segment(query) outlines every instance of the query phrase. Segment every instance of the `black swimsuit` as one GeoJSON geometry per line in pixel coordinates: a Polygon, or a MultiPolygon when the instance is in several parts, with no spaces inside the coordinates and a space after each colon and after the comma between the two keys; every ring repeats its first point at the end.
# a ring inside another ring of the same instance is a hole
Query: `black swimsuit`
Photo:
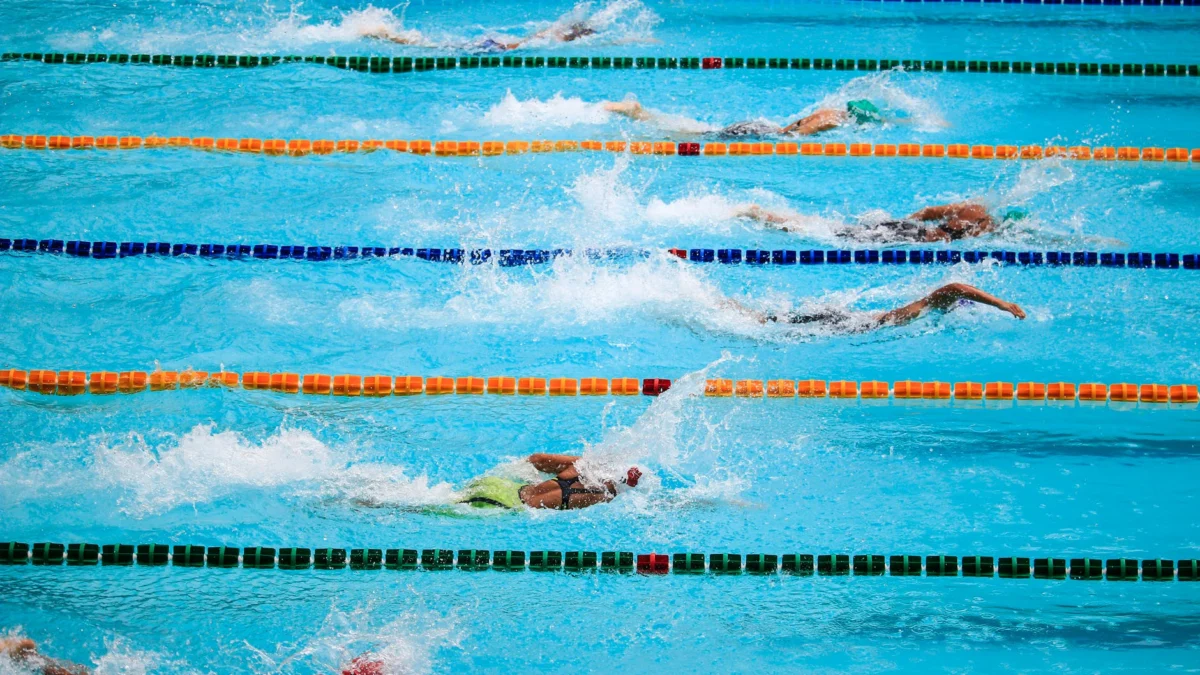
{"type": "Polygon", "coordinates": [[[887,243],[899,241],[910,242],[925,242],[928,230],[922,222],[909,219],[896,219],[855,227],[847,227],[838,234],[863,241],[882,243],[887,243]]]}
{"type": "Polygon", "coordinates": [[[773,322],[783,322],[796,325],[803,325],[814,324],[832,329],[834,332],[846,334],[865,332],[876,326],[872,321],[864,319],[862,315],[858,315],[837,307],[824,307],[812,310],[789,312],[781,317],[774,314],[766,314],[766,320],[773,322]]]}
{"type": "Polygon", "coordinates": [[[579,482],[579,478],[565,479],[560,479],[556,478],[555,481],[559,486],[561,493],[561,502],[559,508],[561,510],[566,510],[570,508],[569,501],[570,496],[576,494],[587,494],[592,492],[583,488],[573,486],[579,482]]]}
{"type": "Polygon", "coordinates": [[[760,137],[781,134],[781,128],[774,124],[766,121],[757,120],[755,121],[743,121],[732,124],[720,130],[705,135],[718,138],[760,137]]]}

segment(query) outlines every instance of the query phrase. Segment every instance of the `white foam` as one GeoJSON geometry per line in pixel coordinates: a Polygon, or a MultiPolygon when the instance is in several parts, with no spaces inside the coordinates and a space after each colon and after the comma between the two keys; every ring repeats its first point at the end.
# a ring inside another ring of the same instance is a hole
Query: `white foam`
{"type": "Polygon", "coordinates": [[[667,509],[675,510],[736,501],[750,483],[749,477],[722,464],[723,444],[728,435],[714,432],[725,427],[724,420],[709,421],[710,407],[702,402],[705,381],[712,372],[744,359],[726,353],[700,370],[688,373],[673,381],[670,389],[656,399],[632,425],[606,428],[602,440],[594,444],[586,444],[581,458],[576,465],[585,484],[597,486],[606,481],[617,483],[622,496],[614,503],[620,509],[651,514],[667,509]],[[644,473],[637,488],[627,488],[619,484],[630,466],[637,466],[644,473]]]}
{"type": "Polygon", "coordinates": [[[647,180],[636,186],[628,175],[631,164],[628,156],[618,155],[611,166],[580,174],[566,191],[576,202],[581,212],[580,217],[572,220],[577,226],[571,234],[576,238],[576,245],[612,246],[614,236],[627,233],[632,236],[644,233],[646,221],[659,228],[684,227],[705,224],[715,229],[731,230],[738,224],[732,219],[740,205],[727,196],[711,192],[707,186],[695,187],[689,194],[669,202],[657,196],[647,198],[644,194],[651,182],[647,180]],[[591,228],[578,226],[580,222],[591,221],[605,226],[599,234],[591,228]]]}
{"type": "Polygon", "coordinates": [[[1054,157],[1034,162],[1022,162],[1017,180],[1010,188],[1002,190],[994,197],[988,200],[993,208],[1024,204],[1033,198],[1048,192],[1073,180],[1076,174],[1062,157],[1054,157]]]}
{"type": "MultiPolygon", "coordinates": [[[[119,637],[105,638],[105,652],[91,657],[95,665],[91,671],[96,675],[145,675],[167,664],[166,660],[156,652],[134,649],[127,640],[119,637]]],[[[26,675],[41,674],[46,667],[56,664],[53,647],[38,645],[38,654],[27,659],[15,661],[7,653],[0,653],[0,675],[26,675]]],[[[19,626],[7,628],[0,640],[23,639],[27,637],[19,626]]],[[[172,665],[180,668],[184,664],[176,663],[172,665]]]]}
{"type": "Polygon", "coordinates": [[[837,90],[791,119],[797,119],[821,109],[833,109],[844,110],[847,102],[865,98],[880,107],[885,116],[893,120],[907,118],[906,122],[922,132],[935,132],[950,126],[933,101],[910,93],[905,87],[913,88],[917,86],[916,81],[901,71],[889,70],[853,78],[837,90]]]}
{"type": "Polygon", "coordinates": [[[641,215],[640,194],[635,188],[622,179],[631,164],[629,158],[623,155],[616,158],[611,168],[601,168],[589,173],[581,173],[570,188],[565,191],[573,197],[582,209],[586,218],[612,224],[631,226],[639,221],[641,215]]]}
{"type": "Polygon", "coordinates": [[[73,32],[61,32],[52,34],[47,37],[47,42],[52,49],[63,52],[83,52],[90,51],[97,41],[94,33],[90,31],[75,31],[73,32]]]}
{"type": "Polygon", "coordinates": [[[97,436],[73,448],[54,447],[18,453],[0,468],[0,486],[14,494],[27,493],[29,498],[76,492],[81,484],[90,484],[97,490],[117,491],[117,504],[123,513],[139,518],[166,512],[181,505],[209,503],[241,489],[286,489],[287,493],[310,499],[349,501],[367,505],[418,506],[450,503],[455,491],[446,483],[431,484],[426,476],[408,477],[401,467],[360,460],[352,449],[332,449],[308,432],[286,428],[256,444],[235,431],[216,431],[212,425],[199,425],[164,447],[152,446],[136,433],[117,439],[97,436]]]}
{"type": "MultiPolygon", "coordinates": [[[[94,675],[144,675],[148,673],[157,672],[166,664],[162,655],[156,652],[134,649],[127,640],[120,638],[110,638],[105,640],[106,652],[98,657],[92,656],[95,662],[94,675]]],[[[179,666],[183,664],[173,664],[179,666]]]]}
{"type": "MultiPolygon", "coordinates": [[[[559,258],[551,265],[516,271],[488,265],[466,267],[447,296],[433,302],[408,294],[367,292],[342,301],[339,312],[345,321],[362,322],[384,329],[418,324],[430,327],[529,322],[548,329],[574,331],[587,326],[639,319],[759,343],[792,343],[843,335],[847,327],[762,321],[761,314],[784,315],[792,311],[815,312],[826,310],[842,311],[865,321],[874,313],[908,303],[933,289],[936,283],[924,275],[913,278],[913,283],[830,292],[817,297],[799,297],[767,287],[756,287],[752,297],[724,294],[709,277],[711,267],[688,264],[664,253],[627,265],[597,264],[581,256],[559,258]]],[[[942,282],[969,281],[968,275],[957,267],[947,270],[942,282]]],[[[921,324],[934,331],[939,324],[931,322],[921,324]]]]}
{"type": "Polygon", "coordinates": [[[577,97],[565,98],[558,92],[545,101],[535,98],[524,100],[518,99],[508,90],[502,100],[487,111],[484,116],[483,122],[490,126],[506,127],[519,130],[533,130],[547,128],[562,128],[580,125],[594,125],[603,124],[611,120],[611,115],[598,104],[588,103],[577,97]]]}
{"type": "Polygon", "coordinates": [[[289,15],[277,21],[269,30],[266,37],[270,43],[282,46],[301,46],[313,44],[357,42],[370,35],[386,35],[398,37],[414,45],[427,46],[436,46],[435,42],[426,37],[420,31],[405,27],[403,14],[397,16],[392,10],[369,5],[365,8],[346,12],[336,21],[325,21],[315,24],[308,23],[310,16],[301,15],[293,5],[289,15]]]}
{"type": "MultiPolygon", "coordinates": [[[[288,15],[274,21],[266,31],[265,40],[278,46],[301,46],[315,44],[357,42],[369,37],[397,38],[403,44],[430,48],[453,49],[473,49],[481,40],[481,36],[469,36],[436,29],[424,32],[406,25],[403,4],[398,15],[395,10],[371,5],[343,13],[338,19],[310,24],[311,16],[303,15],[293,6],[288,15]]],[[[525,39],[524,46],[544,48],[565,44],[554,37],[564,34],[577,24],[583,24],[596,32],[568,44],[622,44],[653,41],[653,29],[662,20],[638,0],[614,0],[597,8],[590,2],[581,2],[553,21],[532,22],[520,29],[485,29],[484,36],[498,42],[507,43],[525,39]],[[534,37],[539,32],[543,32],[543,37],[534,37]]],[[[254,36],[246,36],[245,41],[255,42],[254,36]]]]}
{"type": "Polygon", "coordinates": [[[411,608],[420,602],[419,592],[413,588],[406,601],[407,609],[398,615],[393,604],[375,601],[344,611],[334,604],[313,636],[303,638],[298,642],[278,645],[272,653],[247,646],[266,671],[340,672],[356,659],[382,664],[384,675],[416,675],[433,672],[437,664],[436,655],[440,649],[460,646],[464,633],[454,616],[411,608]],[[379,616],[397,617],[379,626],[379,616]]]}
{"type": "Polygon", "coordinates": [[[706,224],[718,224],[723,221],[730,221],[740,206],[725,196],[717,194],[691,194],[672,201],[666,202],[657,197],[651,198],[645,207],[644,214],[647,220],[656,225],[671,224],[689,225],[706,224]]]}
{"type": "Polygon", "coordinates": [[[597,8],[595,2],[588,1],[580,2],[551,22],[535,22],[528,25],[529,33],[533,34],[544,31],[547,37],[530,40],[527,44],[534,47],[551,47],[564,44],[548,36],[564,34],[576,25],[582,24],[595,31],[592,35],[582,37],[569,44],[625,44],[654,42],[653,30],[661,21],[660,17],[638,0],[611,0],[597,8]]]}

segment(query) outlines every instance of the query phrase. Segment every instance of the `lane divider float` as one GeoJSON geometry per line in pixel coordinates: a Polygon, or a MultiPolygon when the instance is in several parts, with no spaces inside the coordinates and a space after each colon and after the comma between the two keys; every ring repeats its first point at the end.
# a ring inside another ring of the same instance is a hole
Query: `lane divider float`
{"type": "MultiPolygon", "coordinates": [[[[1200,77],[1200,64],[1052,62],[992,60],[944,60],[796,57],[716,57],[530,56],[392,57],[382,56],[218,55],[202,54],[192,55],[105,53],[0,52],[0,61],[79,65],[99,63],[168,66],[183,68],[256,68],[298,63],[317,64],[366,73],[400,73],[499,68],[621,70],[719,70],[742,69],[775,70],[882,71],[902,68],[907,71],[929,72],[1148,77],[1200,77]]],[[[1197,0],[1182,0],[1193,4],[1197,0]]]]}
{"type": "MultiPolygon", "coordinates": [[[[216,387],[323,396],[369,397],[463,395],[514,396],[657,396],[670,389],[672,380],[664,378],[470,377],[276,373],[262,372],[150,371],[97,372],[0,369],[0,386],[47,395],[124,394],[216,387]]],[[[903,380],[892,383],[872,380],[708,379],[705,383],[705,397],[824,399],[909,402],[966,402],[996,404],[1171,404],[1175,407],[1194,407],[1200,400],[1197,386],[1192,384],[1028,382],[954,382],[903,380]]]]}
{"type": "Polygon", "coordinates": [[[1034,160],[1057,157],[1083,161],[1165,164],[1200,164],[1200,148],[1176,147],[1021,145],[885,143],[755,142],[699,142],[600,140],[526,140],[492,141],[344,139],[286,139],[89,135],[0,134],[0,147],[10,149],[45,150],[123,150],[179,148],[236,153],[297,156],[371,152],[386,150],[422,156],[447,157],[469,157],[513,155],[532,153],[605,152],[663,156],[686,156],[899,157],[933,159],[1034,160]]]}
{"type": "MultiPolygon", "coordinates": [[[[14,238],[0,238],[0,252],[46,254],[98,259],[112,259],[145,256],[158,258],[191,257],[249,260],[329,261],[385,258],[399,256],[435,262],[483,264],[494,262],[503,267],[548,264],[561,257],[580,255],[593,260],[615,260],[625,258],[650,258],[656,251],[645,249],[498,249],[420,248],[389,246],[320,246],[257,244],[209,244],[157,242],[125,242],[14,238]]],[[[668,254],[690,262],[707,263],[790,266],[854,264],[858,265],[991,263],[1027,266],[1062,266],[1146,269],[1200,269],[1200,254],[1133,252],[1128,253],[1089,251],[1034,251],[931,249],[917,250],[891,249],[831,250],[670,248],[668,254]]]]}
{"type": "Polygon", "coordinates": [[[541,551],[458,549],[422,549],[254,547],[148,544],[33,543],[0,542],[0,565],[66,566],[73,567],[113,566],[270,569],[293,570],[322,569],[382,570],[469,570],[638,573],[649,575],[681,574],[685,575],[726,574],[817,576],[917,576],[935,577],[1115,581],[1200,581],[1200,559],[1077,558],[1033,558],[1020,556],[942,555],[815,554],[661,553],[638,554],[628,551],[541,551]]]}

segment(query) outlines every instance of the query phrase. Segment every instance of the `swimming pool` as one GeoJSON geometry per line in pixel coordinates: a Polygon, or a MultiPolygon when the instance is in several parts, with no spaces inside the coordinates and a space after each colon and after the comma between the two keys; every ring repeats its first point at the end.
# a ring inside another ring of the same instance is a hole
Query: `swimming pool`
{"type": "MultiPolygon", "coordinates": [[[[0,252],[0,368],[671,379],[662,397],[322,397],[213,387],[127,396],[47,396],[0,387],[0,541],[425,549],[942,555],[1197,559],[1195,409],[1149,404],[990,405],[703,397],[705,379],[1197,383],[1194,270],[1012,265],[704,265],[677,260],[666,248],[1136,251],[1194,253],[1200,177],[1192,162],[1000,161],[865,157],[680,157],[581,152],[442,158],[386,151],[299,157],[165,148],[133,151],[0,149],[0,237],[65,240],[539,249],[637,248],[653,253],[604,261],[577,255],[534,266],[442,265],[406,256],[321,262],[136,256],[111,260],[0,252]],[[529,477],[516,460],[536,451],[584,454],[607,471],[643,466],[645,485],[595,509],[502,514],[441,508],[469,478],[493,471],[529,477]],[[727,305],[730,298],[761,312],[891,309],[948,282],[970,283],[1025,308],[1026,321],[976,306],[865,334],[759,322],[727,305]],[[839,231],[962,198],[1028,209],[1029,217],[970,243],[864,244],[839,231]],[[752,203],[787,214],[799,232],[775,232],[731,212],[752,203]]],[[[1198,585],[972,578],[499,573],[495,572],[0,566],[0,632],[35,638],[48,654],[115,672],[334,672],[367,651],[398,672],[548,668],[728,671],[1139,671],[1195,666],[1198,585]]],[[[756,117],[784,125],[804,113],[866,97],[903,123],[831,130],[821,142],[1200,148],[1197,77],[1103,77],[886,71],[497,69],[373,74],[300,63],[251,70],[1,62],[0,134],[468,140],[714,140],[697,134],[756,117]],[[596,104],[631,96],[664,115],[653,124],[608,115],[596,104]]],[[[3,51],[449,56],[484,36],[522,36],[553,22],[593,21],[602,30],[576,44],[541,44],[513,53],[550,56],[729,56],[1200,63],[1196,7],[1031,6],[984,3],[612,3],[411,4],[404,10],[222,3],[203,7],[7,3],[0,17],[12,30],[3,51]],[[363,40],[359,33],[378,24],[426,43],[410,47],[363,40]]]]}

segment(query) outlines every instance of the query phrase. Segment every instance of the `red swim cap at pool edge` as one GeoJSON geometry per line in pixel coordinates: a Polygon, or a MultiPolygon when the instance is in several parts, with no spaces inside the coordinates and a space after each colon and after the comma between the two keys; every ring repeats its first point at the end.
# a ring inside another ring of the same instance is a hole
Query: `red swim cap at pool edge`
{"type": "Polygon", "coordinates": [[[364,656],[358,656],[347,667],[342,670],[342,675],[385,675],[385,665],[383,661],[371,660],[364,656]]]}
{"type": "Polygon", "coordinates": [[[642,475],[639,469],[635,466],[630,468],[627,473],[627,476],[624,482],[631,487],[636,487],[641,476],[642,475]]]}

